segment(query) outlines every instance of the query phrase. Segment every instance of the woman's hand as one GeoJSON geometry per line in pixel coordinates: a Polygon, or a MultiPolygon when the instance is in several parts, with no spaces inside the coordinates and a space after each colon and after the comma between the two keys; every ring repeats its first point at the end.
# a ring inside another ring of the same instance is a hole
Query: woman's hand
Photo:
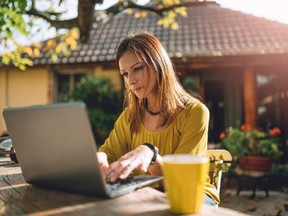
{"type": "Polygon", "coordinates": [[[96,155],[97,153],[98,162],[101,168],[104,173],[105,174],[109,167],[109,166],[106,153],[102,152],[97,152],[96,155]]]}
{"type": "Polygon", "coordinates": [[[153,152],[149,147],[142,145],[124,155],[118,160],[114,162],[111,164],[106,172],[106,176],[107,180],[113,182],[117,180],[118,178],[123,179],[127,178],[130,173],[135,169],[136,169],[142,172],[147,172],[152,158],[153,156],[153,152]]]}

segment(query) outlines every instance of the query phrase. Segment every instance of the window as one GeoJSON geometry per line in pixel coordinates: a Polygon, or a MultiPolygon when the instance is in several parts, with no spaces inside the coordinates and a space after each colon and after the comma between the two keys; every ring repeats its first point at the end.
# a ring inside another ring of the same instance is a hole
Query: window
{"type": "Polygon", "coordinates": [[[287,122],[287,117],[288,95],[287,78],[285,73],[258,73],[256,78],[257,84],[258,103],[257,112],[257,125],[265,129],[269,129],[273,127],[278,127],[283,130],[287,122]]]}
{"type": "Polygon", "coordinates": [[[57,76],[57,80],[56,101],[59,102],[64,102],[68,100],[69,99],[69,95],[70,93],[85,74],[83,73],[75,73],[73,74],[58,74],[57,76]]]}
{"type": "Polygon", "coordinates": [[[225,108],[224,104],[225,98],[225,90],[224,92],[225,86],[224,81],[220,80],[207,80],[209,81],[205,81],[204,85],[205,91],[205,103],[208,108],[210,112],[209,131],[209,135],[208,133],[210,143],[217,143],[221,140],[219,140],[219,135],[225,128],[224,124],[225,112],[225,108]]]}

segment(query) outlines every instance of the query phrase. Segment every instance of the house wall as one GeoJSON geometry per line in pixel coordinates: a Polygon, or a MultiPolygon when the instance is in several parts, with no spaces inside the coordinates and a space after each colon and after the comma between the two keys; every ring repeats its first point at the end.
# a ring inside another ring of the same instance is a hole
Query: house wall
{"type": "Polygon", "coordinates": [[[113,84],[116,90],[121,90],[122,88],[122,79],[118,69],[111,67],[112,68],[107,68],[99,66],[96,66],[93,73],[94,76],[105,76],[109,78],[113,84]]]}
{"type": "Polygon", "coordinates": [[[80,71],[97,76],[105,76],[111,79],[111,80],[116,90],[122,90],[122,80],[118,70],[113,67],[107,67],[88,65],[78,65],[74,66],[64,66],[48,68],[46,67],[37,67],[29,68],[25,71],[21,71],[17,69],[13,68],[7,68],[0,71],[0,110],[1,114],[0,119],[0,135],[6,132],[6,126],[4,120],[2,116],[3,109],[6,107],[14,107],[27,106],[41,104],[46,104],[58,101],[54,101],[55,82],[54,82],[52,74],[56,72],[63,71],[67,73],[72,73],[76,71],[80,71]]]}
{"type": "Polygon", "coordinates": [[[6,93],[6,70],[2,70],[4,71],[0,71],[0,105],[5,103],[6,99],[5,97],[6,93]]]}
{"type": "Polygon", "coordinates": [[[0,71],[0,110],[1,114],[0,121],[0,135],[6,131],[6,126],[4,120],[2,116],[3,109],[6,107],[13,107],[26,106],[40,104],[47,104],[49,101],[48,95],[49,85],[49,76],[48,72],[46,68],[30,68],[25,71],[21,71],[13,68],[8,68],[5,70],[0,71]]]}
{"type": "Polygon", "coordinates": [[[113,84],[116,90],[121,90],[122,88],[122,78],[120,75],[119,70],[116,66],[108,64],[103,66],[104,65],[94,64],[85,64],[87,65],[80,64],[77,64],[73,65],[60,65],[51,67],[51,72],[57,74],[57,73],[68,74],[83,73],[96,76],[105,76],[109,78],[113,84]]]}

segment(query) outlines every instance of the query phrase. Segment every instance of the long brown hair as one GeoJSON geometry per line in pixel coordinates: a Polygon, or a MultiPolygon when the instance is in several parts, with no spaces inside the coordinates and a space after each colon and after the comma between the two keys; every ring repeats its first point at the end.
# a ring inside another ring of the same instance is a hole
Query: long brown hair
{"type": "MultiPolygon", "coordinates": [[[[160,114],[160,119],[158,127],[167,126],[176,118],[176,111],[179,107],[183,108],[188,100],[197,100],[190,95],[190,94],[186,92],[178,81],[174,67],[168,54],[159,40],[151,34],[146,32],[140,32],[136,33],[133,33],[123,39],[118,47],[116,55],[116,60],[119,67],[119,60],[125,52],[130,52],[134,53],[145,68],[153,68],[148,71],[155,74],[158,86],[158,99],[160,106],[161,113],[160,114]]],[[[127,99],[126,103],[131,110],[129,118],[131,132],[135,134],[138,130],[141,123],[144,111],[143,104],[144,100],[139,98],[131,91],[127,88],[126,99],[127,99]]]]}

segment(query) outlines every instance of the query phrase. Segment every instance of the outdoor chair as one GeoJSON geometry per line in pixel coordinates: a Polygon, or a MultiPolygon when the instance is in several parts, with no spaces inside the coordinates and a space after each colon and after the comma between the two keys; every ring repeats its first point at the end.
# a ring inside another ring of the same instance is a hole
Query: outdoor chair
{"type": "Polygon", "coordinates": [[[224,149],[208,149],[207,156],[209,156],[210,160],[210,178],[211,182],[216,188],[219,195],[220,195],[221,182],[222,176],[222,172],[223,172],[227,171],[231,164],[232,160],[232,156],[231,156],[230,152],[224,149]]]}

